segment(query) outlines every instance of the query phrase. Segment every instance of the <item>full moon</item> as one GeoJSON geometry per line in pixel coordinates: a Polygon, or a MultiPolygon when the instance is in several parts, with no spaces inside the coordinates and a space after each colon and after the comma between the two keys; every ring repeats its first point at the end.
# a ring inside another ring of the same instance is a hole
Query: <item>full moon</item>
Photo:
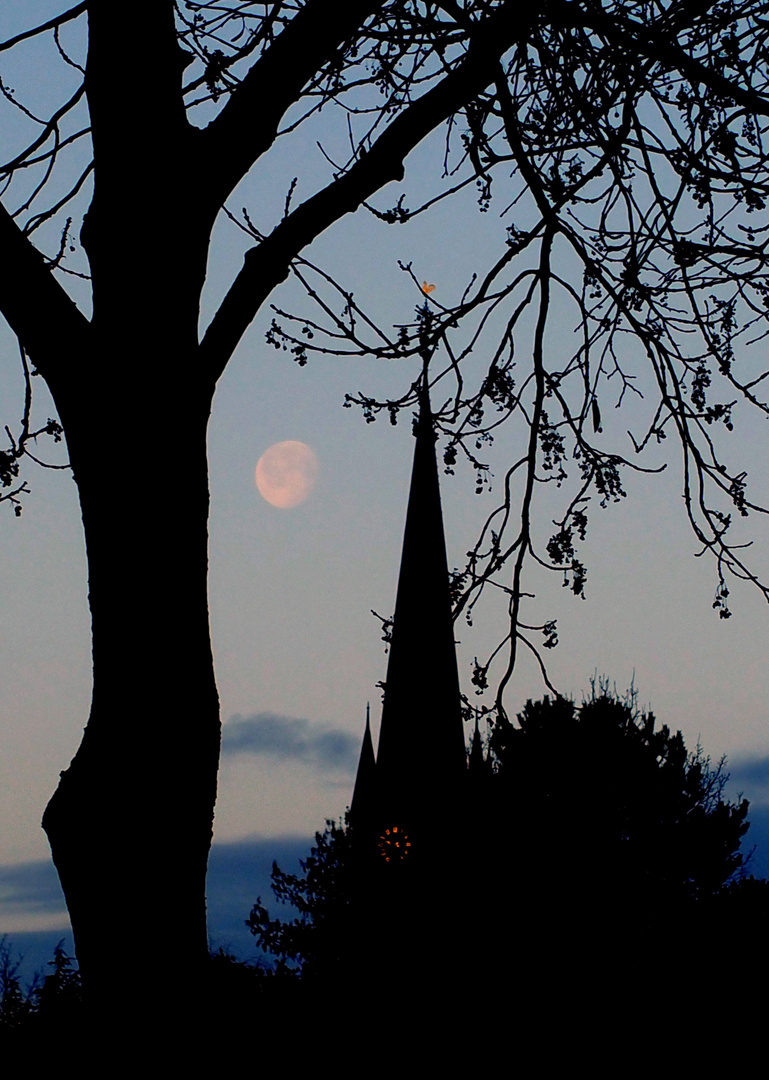
{"type": "Polygon", "coordinates": [[[284,509],[295,507],[307,498],[314,487],[318,476],[319,466],[317,456],[308,445],[300,441],[289,440],[277,443],[268,448],[256,464],[255,479],[258,491],[267,502],[276,507],[284,509]]]}

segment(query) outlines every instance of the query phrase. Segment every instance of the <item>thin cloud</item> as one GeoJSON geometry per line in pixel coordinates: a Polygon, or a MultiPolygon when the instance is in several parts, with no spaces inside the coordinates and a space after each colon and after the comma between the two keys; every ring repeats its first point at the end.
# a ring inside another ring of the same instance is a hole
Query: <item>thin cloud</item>
{"type": "Polygon", "coordinates": [[[769,756],[759,758],[750,758],[728,763],[727,767],[730,777],[730,787],[744,787],[746,798],[769,802],[769,756]]]}
{"type": "Polygon", "coordinates": [[[285,761],[297,760],[329,770],[353,772],[356,765],[359,746],[350,734],[341,730],[324,728],[305,719],[286,717],[266,712],[244,716],[236,714],[223,727],[222,753],[229,755],[247,754],[277,758],[285,761]]]}
{"type": "MultiPolygon", "coordinates": [[[[231,842],[214,841],[209,858],[207,882],[207,903],[211,949],[222,947],[243,959],[264,958],[246,925],[246,919],[258,896],[272,913],[291,920],[297,913],[289,906],[281,908],[271,892],[271,873],[274,860],[284,871],[301,874],[300,860],[309,855],[314,838],[309,836],[254,836],[231,842]]],[[[29,983],[36,972],[46,973],[56,945],[63,938],[68,955],[74,956],[74,945],[66,907],[53,863],[49,859],[19,864],[0,865],[0,925],[18,922],[20,916],[62,916],[59,928],[31,931],[14,930],[6,936],[13,962],[19,961],[19,974],[23,982],[29,983]]]]}
{"type": "Polygon", "coordinates": [[[0,907],[6,915],[15,915],[20,912],[39,914],[66,914],[66,905],[55,867],[50,860],[0,866],[0,907]]]}

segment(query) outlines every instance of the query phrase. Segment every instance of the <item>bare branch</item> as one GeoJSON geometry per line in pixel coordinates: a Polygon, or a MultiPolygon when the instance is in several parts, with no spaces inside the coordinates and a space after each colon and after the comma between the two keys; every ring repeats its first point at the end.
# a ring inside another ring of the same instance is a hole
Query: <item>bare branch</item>
{"type": "Polygon", "coordinates": [[[0,43],[0,52],[8,50],[23,41],[57,28],[69,21],[73,20],[86,11],[89,7],[87,0],[83,1],[65,12],[32,29],[25,31],[5,41],[0,43]]]}
{"type": "Polygon", "coordinates": [[[465,58],[453,71],[396,117],[366,153],[360,156],[348,171],[299,206],[257,247],[246,253],[243,266],[206,332],[200,347],[205,365],[217,379],[265,297],[287,276],[291,259],[298,254],[334,221],[355,210],[372,194],[391,181],[403,178],[405,158],[433,129],[459,109],[465,100],[486,87],[493,76],[490,64],[507,50],[530,26],[532,15],[520,15],[520,10],[504,4],[472,42],[465,58]]]}

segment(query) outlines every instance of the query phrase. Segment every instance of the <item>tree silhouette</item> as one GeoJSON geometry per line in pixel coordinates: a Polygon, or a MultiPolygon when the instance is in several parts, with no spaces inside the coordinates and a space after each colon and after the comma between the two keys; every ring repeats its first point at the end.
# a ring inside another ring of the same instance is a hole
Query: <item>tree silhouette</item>
{"type": "Polygon", "coordinates": [[[305,977],[328,977],[331,970],[340,968],[347,973],[352,953],[359,945],[353,924],[359,917],[358,901],[363,899],[360,878],[360,869],[349,824],[346,818],[341,824],[328,820],[324,831],[316,833],[315,842],[308,857],[300,862],[302,875],[293,875],[283,871],[274,861],[272,872],[272,891],[279,904],[291,906],[297,914],[290,920],[272,919],[260,896],[251,910],[247,923],[260,948],[277,959],[277,972],[281,974],[301,972],[305,977]]]}
{"type": "Polygon", "coordinates": [[[425,951],[430,929],[447,894],[451,932],[440,941],[446,964],[483,977],[510,964],[523,981],[538,971],[545,980],[588,963],[591,969],[619,966],[613,977],[640,979],[647,955],[652,955],[656,979],[664,962],[677,962],[674,948],[661,961],[656,943],[678,925],[725,940],[741,912],[745,937],[758,930],[766,913],[769,885],[744,876],[741,843],[748,829],[748,800],[734,803],[723,796],[728,777],[723,760],[714,766],[699,747],[689,754],[680,733],[656,725],[653,714],[638,711],[632,691],[621,699],[603,684],[580,707],[563,697],[528,703],[514,724],[504,720],[491,731],[490,752],[494,768],[467,776],[472,783],[463,819],[447,807],[446,832],[453,837],[452,858],[425,878],[405,873],[397,881],[377,856],[348,825],[329,822],[296,876],[273,866],[273,891],[280,904],[290,904],[298,914],[289,921],[273,918],[260,897],[246,920],[260,947],[277,958],[280,970],[296,970],[313,980],[362,982],[364,970],[371,986],[381,986],[394,949],[407,969],[434,970],[436,959],[425,951]]]}
{"type": "MultiPolygon", "coordinates": [[[[318,832],[308,857],[300,861],[301,874],[290,874],[273,863],[271,887],[276,902],[294,909],[290,918],[273,917],[259,896],[246,921],[260,948],[275,959],[275,975],[302,979],[302,998],[315,994],[321,999],[332,991],[344,994],[350,985],[356,986],[359,996],[347,1006],[357,1018],[394,991],[403,1002],[410,992],[406,974],[412,968],[436,981],[438,965],[451,961],[453,945],[442,937],[436,945],[434,904],[439,902],[434,860],[418,867],[418,855],[401,861],[384,853],[377,836],[351,825],[348,815],[342,822],[327,821],[324,832],[318,832]]],[[[461,876],[463,868],[455,864],[451,873],[461,876]]]]}
{"type": "MultiPolygon", "coordinates": [[[[21,472],[34,430],[64,436],[83,514],[93,638],[93,700],[83,742],[46,810],[44,822],[69,909],[86,993],[108,1023],[141,998],[141,975],[118,982],[103,943],[120,923],[129,951],[161,936],[176,959],[179,1013],[192,1008],[207,959],[204,885],[216,790],[220,726],[207,613],[207,425],[216,383],[243,334],[277,285],[293,272],[322,303],[337,337],[376,355],[405,357],[441,347],[448,364],[432,381],[457,380],[440,420],[450,437],[447,465],[464,453],[484,485],[486,472],[479,450],[506,416],[520,416],[528,427],[527,448],[506,477],[504,501],[454,582],[458,609],[468,611],[508,558],[513,560],[507,664],[499,681],[498,709],[521,643],[533,644],[522,614],[524,561],[536,553],[531,516],[537,475],[562,483],[570,455],[577,458],[577,483],[542,557],[580,594],[586,574],[578,552],[591,491],[604,503],[621,497],[625,457],[600,445],[601,403],[633,395],[635,374],[618,344],[632,334],[659,394],[638,447],[675,432],[686,452],[685,498],[695,532],[717,561],[716,608],[726,616],[728,571],[758,581],[726,534],[733,513],[750,512],[744,473],[722,465],[710,432],[732,425],[737,397],[764,411],[761,370],[742,358],[766,322],[765,233],[753,216],[766,198],[763,130],[767,113],[764,9],[759,1],[657,5],[644,0],[556,0],[526,8],[510,0],[357,0],[210,4],[159,0],[127,22],[124,9],[92,0],[0,42],[0,52],[48,49],[34,58],[57,72],[58,104],[41,117],[3,83],[4,103],[14,112],[13,148],[2,169],[0,310],[19,340],[28,403],[36,374],[49,386],[59,418],[35,426],[29,407],[0,459],[3,499],[18,512],[27,486],[21,472]],[[477,185],[481,212],[497,190],[507,208],[498,252],[458,305],[442,308],[425,282],[425,315],[416,327],[361,342],[359,311],[350,294],[304,262],[301,254],[322,231],[360,207],[397,226],[468,185],[477,185]],[[245,176],[260,176],[272,146],[304,129],[320,111],[338,117],[350,151],[289,187],[282,216],[272,222],[230,209],[227,199],[245,176]],[[240,227],[249,247],[206,328],[198,329],[212,230],[223,213],[240,227]],[[387,183],[402,182],[408,153],[444,124],[447,144],[428,200],[409,207],[405,190],[384,208],[369,202],[387,183]],[[547,330],[558,291],[572,302],[583,334],[575,352],[551,351],[547,330]],[[148,478],[158,441],[171,430],[184,442],[185,467],[170,486],[148,478]],[[486,327],[500,331],[487,368],[469,394],[463,384],[464,362],[486,327]],[[319,296],[316,281],[343,298],[340,316],[319,296]],[[449,338],[459,324],[472,328],[457,354],[449,338]],[[513,379],[514,358],[529,352],[533,363],[513,379]]],[[[296,337],[277,320],[270,339],[305,363],[315,325],[306,318],[296,337]]],[[[411,405],[414,387],[386,402],[354,397],[369,416],[411,405]]],[[[476,686],[487,684],[490,659],[477,665],[476,686]]],[[[553,621],[544,621],[544,645],[555,643],[553,621]]]]}
{"type": "Polygon", "coordinates": [[[580,707],[560,697],[527,704],[515,723],[497,724],[489,740],[496,765],[492,798],[484,810],[492,826],[483,835],[478,858],[499,871],[490,891],[498,895],[514,881],[507,911],[495,907],[489,932],[502,942],[501,956],[544,987],[555,969],[575,991],[588,970],[605,1004],[645,1005],[652,995],[663,1004],[669,995],[693,1019],[699,1008],[721,1008],[737,1019],[738,1007],[701,978],[701,962],[692,957],[686,943],[706,943],[712,958],[731,956],[736,977],[767,957],[762,929],[769,906],[769,883],[748,877],[741,844],[748,830],[748,801],[731,802],[724,792],[728,777],[723,759],[714,765],[699,747],[688,753],[681,735],[655,723],[653,713],[639,711],[632,691],[620,699],[603,682],[580,707]],[[496,846],[507,842],[510,862],[493,858],[496,846]],[[516,928],[523,926],[528,932],[516,940],[516,928]]]}
{"type": "Polygon", "coordinates": [[[680,732],[656,726],[653,713],[638,713],[632,695],[621,701],[604,689],[578,707],[564,697],[526,704],[515,726],[505,721],[494,728],[490,745],[497,765],[491,807],[491,844],[501,842],[493,822],[504,821],[516,838],[510,842],[516,863],[533,871],[529,899],[539,919],[561,924],[566,935],[574,935],[578,925],[606,943],[627,936],[627,912],[633,910],[632,934],[639,943],[659,932],[661,920],[694,915],[712,902],[738,874],[744,861],[739,847],[747,828],[748,801],[733,804],[723,797],[728,775],[721,760],[714,768],[699,748],[688,754],[680,732]],[[561,880],[568,881],[571,898],[566,913],[561,904],[561,880]]]}
{"type": "Polygon", "coordinates": [[[79,1033],[82,1018],[80,977],[61,941],[55,946],[53,958],[47,965],[54,970],[44,976],[36,974],[27,988],[23,987],[19,974],[20,961],[12,961],[11,946],[4,937],[0,941],[0,1036],[17,1037],[17,1045],[32,1045],[25,1040],[43,1037],[55,1041],[79,1033]]]}
{"type": "Polygon", "coordinates": [[[0,942],[0,1033],[5,1034],[22,1026],[34,1011],[33,995],[36,987],[36,983],[26,992],[19,976],[20,961],[13,961],[10,945],[4,935],[0,942]]]}

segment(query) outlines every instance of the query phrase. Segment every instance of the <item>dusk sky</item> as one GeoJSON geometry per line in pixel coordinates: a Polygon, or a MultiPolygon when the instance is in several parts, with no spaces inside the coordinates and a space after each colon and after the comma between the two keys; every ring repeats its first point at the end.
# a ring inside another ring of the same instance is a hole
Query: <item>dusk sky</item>
{"type": "MultiPolygon", "coordinates": [[[[417,362],[312,356],[303,368],[264,340],[275,313],[262,309],[220,382],[209,431],[211,485],[210,578],[211,626],[225,735],[212,862],[211,934],[215,944],[230,941],[234,898],[244,920],[273,858],[298,857],[327,817],[340,817],[349,801],[369,700],[376,739],[387,659],[377,618],[392,615],[413,448],[410,413],[367,425],[359,409],[343,407],[346,392],[384,398],[402,395],[419,372],[417,362]],[[270,446],[286,440],[302,441],[318,456],[318,481],[304,501],[286,510],[269,505],[255,487],[255,464],[270,446]]],[[[745,848],[758,844],[753,872],[769,876],[769,668],[766,661],[769,608],[750,583],[731,583],[732,618],[723,621],[712,608],[716,572],[689,529],[681,497],[681,454],[672,438],[647,453],[646,467],[668,466],[661,475],[625,475],[626,500],[592,511],[583,556],[589,574],[584,601],[573,596],[558,574],[529,573],[528,622],[557,619],[560,644],[545,655],[550,679],[561,692],[581,700],[595,672],[625,690],[633,680],[641,704],[715,760],[726,754],[733,781],[728,793],[749,797],[753,824],[745,848]]],[[[79,743],[90,705],[90,649],[85,556],[75,486],[68,471],[45,471],[29,462],[23,474],[30,487],[19,519],[8,504],[0,505],[0,931],[19,943],[33,931],[58,932],[68,926],[39,819],[79,743]]],[[[306,255],[340,281],[383,329],[410,322],[425,296],[397,263],[412,264],[417,282],[435,283],[435,303],[456,304],[473,272],[482,273],[504,248],[503,199],[480,214],[473,186],[404,226],[386,226],[363,209],[325,232],[306,255]]],[[[280,216],[292,176],[300,176],[298,197],[313,191],[330,173],[316,139],[330,152],[345,134],[323,118],[309,135],[277,145],[257,185],[245,182],[229,201],[233,214],[244,206],[265,229],[280,216]]],[[[484,453],[494,475],[491,493],[474,495],[474,473],[461,465],[441,479],[449,565],[459,567],[499,494],[499,482],[525,432],[510,427],[484,453]]],[[[141,514],[144,486],[170,486],[185,467],[185,423],[173,416],[154,446],[137,446],[136,484],[125,494],[126,514],[141,514]]],[[[42,111],[61,94],[48,43],[0,58],[0,76],[26,104],[42,111]]],[[[738,411],[736,429],[724,444],[728,463],[746,470],[753,500],[769,505],[769,427],[738,411]]],[[[505,630],[505,600],[490,593],[475,613],[473,626],[457,623],[460,681],[469,696],[472,660],[489,654],[505,630]]],[[[240,263],[246,238],[225,218],[215,232],[204,326],[240,263]]],[[[15,428],[22,413],[24,388],[15,337],[0,326],[0,424],[15,428]]],[[[413,205],[428,195],[441,171],[441,135],[427,141],[408,159],[405,188],[413,205]]],[[[616,412],[606,401],[603,444],[633,453],[626,431],[643,426],[645,403],[632,401],[616,412]]],[[[509,714],[547,692],[533,658],[524,652],[507,696],[509,714]]],[[[751,566],[769,580],[769,521],[755,514],[739,524],[741,538],[752,541],[751,566]]],[[[21,137],[13,107],[0,100],[0,156],[7,161],[21,137]]],[[[299,283],[290,280],[271,298],[280,309],[312,311],[299,283]]],[[[546,539],[558,506],[549,492],[535,503],[535,532],[546,539]]],[[[26,4],[0,13],[0,41],[30,19],[26,4]]],[[[547,346],[557,350],[574,332],[566,309],[552,327],[547,346]]],[[[55,415],[44,385],[36,379],[34,413],[38,425],[55,415]]],[[[63,464],[64,449],[39,440],[40,457],[63,464]]],[[[402,189],[394,185],[371,201],[381,209],[394,204],[402,189]]],[[[60,9],[60,4],[35,2],[35,22],[60,9]]],[[[62,37],[76,53],[83,37],[74,25],[62,37]]],[[[77,301],[88,311],[84,283],[72,278],[77,301]]],[[[57,232],[40,232],[40,245],[55,249],[57,232]]],[[[84,259],[76,237],[73,268],[84,259]]]]}

